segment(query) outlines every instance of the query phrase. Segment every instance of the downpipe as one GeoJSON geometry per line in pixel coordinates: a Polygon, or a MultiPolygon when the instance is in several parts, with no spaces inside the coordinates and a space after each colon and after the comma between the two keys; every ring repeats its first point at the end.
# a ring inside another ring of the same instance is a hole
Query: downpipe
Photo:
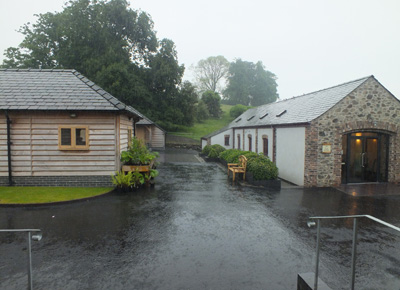
{"type": "Polygon", "coordinates": [[[11,151],[11,144],[12,146],[11,137],[11,124],[12,122],[9,117],[8,112],[9,111],[5,111],[6,120],[7,126],[7,143],[8,161],[8,172],[9,186],[13,186],[12,170],[11,151]]]}

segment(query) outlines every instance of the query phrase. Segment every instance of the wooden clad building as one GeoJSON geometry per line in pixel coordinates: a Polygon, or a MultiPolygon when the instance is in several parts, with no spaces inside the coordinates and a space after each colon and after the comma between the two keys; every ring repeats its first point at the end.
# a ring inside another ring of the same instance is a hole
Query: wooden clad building
{"type": "Polygon", "coordinates": [[[134,135],[134,124],[141,119],[141,114],[131,107],[127,106],[83,76],[75,70],[23,70],[5,69],[0,71],[0,159],[0,184],[55,186],[106,186],[111,184],[110,175],[116,171],[120,170],[120,153],[128,147],[129,139],[134,135]]]}
{"type": "Polygon", "coordinates": [[[159,126],[155,123],[146,117],[142,115],[143,118],[137,123],[135,125],[135,133],[136,137],[144,141],[146,145],[150,148],[158,150],[164,150],[166,142],[166,131],[159,126]]]}

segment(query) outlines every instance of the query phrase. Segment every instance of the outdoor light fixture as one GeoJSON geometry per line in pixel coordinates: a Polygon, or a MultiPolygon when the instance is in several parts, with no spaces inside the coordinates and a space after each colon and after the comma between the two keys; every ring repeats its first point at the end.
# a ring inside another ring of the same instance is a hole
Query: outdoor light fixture
{"type": "Polygon", "coordinates": [[[76,116],[76,113],[70,113],[70,117],[72,118],[76,118],[77,114],[76,116]]]}
{"type": "Polygon", "coordinates": [[[310,221],[307,221],[307,226],[310,228],[316,226],[316,222],[312,220],[308,220],[310,221]]]}

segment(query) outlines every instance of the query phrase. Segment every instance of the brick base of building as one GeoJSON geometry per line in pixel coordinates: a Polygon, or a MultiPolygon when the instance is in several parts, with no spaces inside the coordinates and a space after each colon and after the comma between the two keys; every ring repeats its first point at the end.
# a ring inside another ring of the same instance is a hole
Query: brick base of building
{"type": "MultiPolygon", "coordinates": [[[[112,187],[113,185],[111,180],[111,176],[15,176],[12,178],[14,186],[52,186],[75,187],[112,187]]],[[[9,180],[8,176],[0,176],[0,185],[5,186],[9,185],[9,180]]]]}

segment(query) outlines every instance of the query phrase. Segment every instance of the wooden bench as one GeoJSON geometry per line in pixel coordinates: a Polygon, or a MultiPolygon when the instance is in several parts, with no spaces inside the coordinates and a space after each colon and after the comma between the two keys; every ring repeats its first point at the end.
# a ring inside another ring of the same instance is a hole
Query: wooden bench
{"type": "Polygon", "coordinates": [[[245,180],[246,169],[247,165],[247,159],[244,155],[240,155],[242,156],[239,156],[239,163],[228,163],[228,179],[231,171],[233,175],[233,181],[235,181],[235,177],[236,173],[243,173],[243,180],[245,180]]]}

